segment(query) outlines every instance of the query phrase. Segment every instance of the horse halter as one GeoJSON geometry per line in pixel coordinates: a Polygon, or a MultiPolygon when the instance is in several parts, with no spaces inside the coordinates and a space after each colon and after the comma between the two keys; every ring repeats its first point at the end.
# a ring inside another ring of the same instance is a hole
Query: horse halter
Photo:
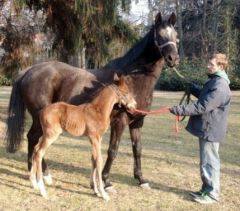
{"type": "Polygon", "coordinates": [[[169,45],[173,45],[175,47],[176,51],[178,51],[176,43],[172,41],[169,41],[160,45],[159,44],[157,40],[157,31],[155,27],[154,32],[154,43],[156,47],[160,50],[161,53],[163,49],[163,48],[169,45]]]}
{"type": "MultiPolygon", "coordinates": [[[[112,84],[108,86],[109,88],[113,90],[119,99],[119,101],[125,101],[126,103],[128,100],[126,96],[124,95],[129,93],[128,92],[124,92],[119,90],[119,88],[114,84],[112,84]]],[[[119,106],[120,105],[122,104],[119,102],[119,106]]]]}

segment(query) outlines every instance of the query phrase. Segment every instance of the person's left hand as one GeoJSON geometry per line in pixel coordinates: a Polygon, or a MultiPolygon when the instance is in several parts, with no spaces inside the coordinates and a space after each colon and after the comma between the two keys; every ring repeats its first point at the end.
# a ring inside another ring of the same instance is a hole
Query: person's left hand
{"type": "Polygon", "coordinates": [[[177,106],[172,106],[174,107],[169,108],[170,113],[175,114],[173,115],[178,115],[177,110],[177,106]]]}

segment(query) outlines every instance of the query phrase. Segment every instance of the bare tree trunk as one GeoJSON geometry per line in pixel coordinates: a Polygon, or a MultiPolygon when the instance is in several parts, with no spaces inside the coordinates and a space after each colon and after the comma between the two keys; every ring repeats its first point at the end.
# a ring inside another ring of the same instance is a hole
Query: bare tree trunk
{"type": "Polygon", "coordinates": [[[219,0],[215,0],[217,1],[213,1],[213,8],[212,8],[214,12],[213,17],[213,41],[212,39],[213,44],[212,53],[215,53],[217,51],[218,47],[217,36],[218,38],[218,24],[219,26],[218,22],[219,8],[219,2],[220,4],[219,0]]]}
{"type": "Polygon", "coordinates": [[[86,48],[83,48],[80,55],[80,67],[84,69],[86,69],[86,59],[85,54],[86,48]]]}
{"type": "Polygon", "coordinates": [[[181,58],[185,57],[184,56],[183,40],[183,35],[182,20],[182,13],[180,0],[175,0],[176,5],[177,17],[178,32],[179,36],[179,53],[181,58]]]}
{"type": "Polygon", "coordinates": [[[227,36],[226,38],[227,40],[226,53],[229,58],[230,52],[230,46],[231,32],[232,34],[231,30],[230,21],[229,19],[230,19],[229,15],[230,17],[230,12],[228,8],[226,10],[226,32],[227,36]]]}
{"type": "Polygon", "coordinates": [[[204,0],[203,11],[203,16],[202,23],[201,32],[202,46],[201,57],[203,58],[207,58],[208,49],[207,42],[207,38],[206,36],[207,32],[206,34],[207,29],[206,24],[207,8],[207,0],[204,0]]]}

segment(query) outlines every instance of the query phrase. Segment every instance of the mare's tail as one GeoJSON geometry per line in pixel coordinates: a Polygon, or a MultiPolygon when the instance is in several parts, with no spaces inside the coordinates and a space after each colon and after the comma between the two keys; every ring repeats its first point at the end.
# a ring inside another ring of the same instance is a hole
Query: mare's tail
{"type": "Polygon", "coordinates": [[[23,139],[24,128],[25,112],[25,106],[23,100],[21,96],[21,85],[22,79],[24,74],[21,74],[15,81],[13,85],[9,104],[8,108],[7,129],[6,136],[5,138],[7,142],[7,151],[13,153],[17,151],[20,147],[21,143],[23,139]]]}

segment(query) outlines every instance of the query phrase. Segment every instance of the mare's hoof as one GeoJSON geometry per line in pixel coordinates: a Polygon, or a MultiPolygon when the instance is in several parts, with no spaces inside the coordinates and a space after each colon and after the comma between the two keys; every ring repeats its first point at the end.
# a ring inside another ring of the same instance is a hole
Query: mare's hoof
{"type": "Polygon", "coordinates": [[[46,176],[43,176],[44,181],[46,185],[52,185],[53,183],[52,176],[50,174],[46,176]]]}
{"type": "Polygon", "coordinates": [[[105,187],[105,191],[108,193],[117,193],[117,192],[114,188],[113,186],[107,186],[109,187],[105,187]]]}
{"type": "Polygon", "coordinates": [[[143,183],[139,185],[141,188],[146,189],[151,189],[150,185],[148,184],[150,183],[143,183]]]}

